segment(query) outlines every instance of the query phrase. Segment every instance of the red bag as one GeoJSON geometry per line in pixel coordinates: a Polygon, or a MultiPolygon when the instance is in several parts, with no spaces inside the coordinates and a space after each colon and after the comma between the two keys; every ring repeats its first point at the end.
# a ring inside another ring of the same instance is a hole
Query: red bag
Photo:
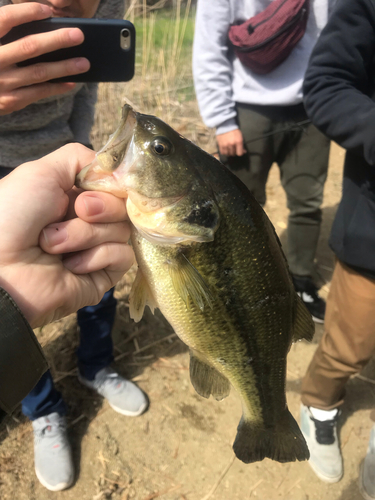
{"type": "Polygon", "coordinates": [[[308,0],[274,0],[265,10],[255,16],[240,24],[232,25],[228,33],[229,39],[235,53],[242,63],[256,73],[265,74],[273,70],[287,58],[295,46],[305,33],[308,15],[308,0]]]}

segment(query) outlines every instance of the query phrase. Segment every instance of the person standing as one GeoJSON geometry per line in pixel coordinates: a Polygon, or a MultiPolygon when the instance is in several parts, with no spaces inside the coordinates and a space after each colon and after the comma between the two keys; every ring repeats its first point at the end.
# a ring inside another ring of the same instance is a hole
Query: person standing
{"type": "Polygon", "coordinates": [[[270,0],[217,0],[213,9],[210,0],[198,0],[193,51],[193,71],[195,88],[201,115],[207,126],[216,128],[216,136],[221,160],[242,180],[263,207],[266,202],[266,182],[272,163],[276,162],[280,169],[281,183],[286,193],[289,212],[287,235],[287,256],[295,287],[316,322],[324,323],[325,305],[312,278],[322,216],[321,205],[328,166],[329,140],[309,122],[302,102],[302,84],[309,57],[322,29],[326,23],[334,0],[311,0],[305,33],[285,61],[267,74],[258,74],[244,65],[228,45],[228,32],[232,25],[257,15],[270,5],[270,0]]]}
{"type": "MultiPolygon", "coordinates": [[[[90,63],[83,57],[55,63],[35,64],[25,68],[17,67],[16,63],[42,53],[82,43],[84,34],[76,27],[33,36],[0,47],[0,177],[4,177],[20,164],[38,159],[64,145],[75,141],[91,148],[90,132],[93,125],[97,91],[97,83],[50,83],[51,79],[87,71],[90,63]]],[[[130,416],[137,416],[144,412],[148,404],[147,397],[136,385],[125,379],[110,367],[113,357],[113,347],[111,334],[116,312],[116,301],[112,289],[106,292],[99,304],[78,310],[77,318],[80,334],[80,344],[77,352],[79,381],[107,399],[112,408],[119,413],[130,416]]],[[[22,403],[22,411],[32,422],[34,437],[35,471],[40,482],[51,491],[64,490],[74,483],[74,469],[70,444],[67,436],[65,416],[67,409],[60,393],[55,387],[50,371],[46,371],[22,403]]],[[[1,17],[0,36],[4,35],[14,26],[30,21],[49,17],[122,18],[124,14],[124,0],[57,0],[41,1],[36,3],[20,0],[0,0],[1,17]]],[[[62,243],[67,234],[63,231],[53,232],[49,232],[50,244],[62,243]]],[[[95,205],[91,205],[92,215],[98,215],[105,208],[99,199],[95,205]]]]}
{"type": "MultiPolygon", "coordinates": [[[[328,298],[325,331],[302,383],[301,429],[310,448],[310,464],[319,478],[330,483],[339,481],[343,475],[343,463],[337,429],[337,425],[345,395],[345,387],[349,377],[359,372],[375,354],[375,146],[374,122],[375,118],[375,3],[371,0],[339,0],[312,54],[304,83],[305,105],[309,116],[320,130],[347,150],[345,158],[342,195],[332,228],[329,243],[337,258],[328,298]]],[[[359,480],[361,493],[366,500],[375,500],[375,426],[373,426],[366,456],[361,466],[359,480]]]]}

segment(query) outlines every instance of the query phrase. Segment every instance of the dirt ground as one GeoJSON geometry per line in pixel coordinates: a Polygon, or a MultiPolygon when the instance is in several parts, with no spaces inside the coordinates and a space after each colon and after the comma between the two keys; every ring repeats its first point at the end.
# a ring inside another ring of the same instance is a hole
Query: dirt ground
{"type": "MultiPolygon", "coordinates": [[[[341,482],[327,486],[315,476],[307,463],[279,464],[268,459],[248,466],[235,459],[231,448],[241,414],[239,399],[233,390],[228,398],[219,403],[211,399],[205,400],[195,393],[189,381],[187,350],[160,314],[153,317],[149,311],[137,326],[129,319],[127,299],[134,273],[130,273],[116,289],[119,302],[117,319],[114,331],[116,366],[121,373],[135,381],[148,394],[151,403],[148,411],[140,417],[133,419],[116,414],[101,398],[79,384],[75,375],[75,351],[78,341],[75,315],[36,332],[45,349],[56,381],[69,407],[69,433],[73,446],[77,477],[74,486],[65,492],[51,493],[41,486],[34,475],[32,432],[30,422],[18,411],[0,427],[0,499],[5,500],[97,500],[101,499],[124,500],[151,500],[157,498],[164,500],[238,500],[256,499],[315,500],[356,500],[361,498],[357,486],[358,467],[365,454],[371,423],[369,417],[370,409],[375,406],[375,372],[370,365],[360,377],[353,378],[348,385],[347,396],[342,418],[340,434],[344,457],[345,475],[341,482]]],[[[327,245],[329,231],[340,196],[344,152],[333,144],[324,201],[324,220],[317,258],[317,276],[322,286],[321,295],[327,296],[333,266],[333,256],[327,245]]],[[[292,414],[298,419],[301,379],[322,334],[322,328],[317,326],[314,341],[310,344],[303,341],[293,346],[288,358],[287,397],[292,414]]],[[[280,185],[278,170],[274,166],[268,184],[268,199],[266,210],[284,242],[287,213],[284,194],[280,185]]]]}

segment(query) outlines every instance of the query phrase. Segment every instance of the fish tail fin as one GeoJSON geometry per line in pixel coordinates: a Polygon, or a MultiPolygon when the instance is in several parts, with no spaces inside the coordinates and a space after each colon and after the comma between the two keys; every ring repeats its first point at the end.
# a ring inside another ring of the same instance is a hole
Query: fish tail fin
{"type": "Polygon", "coordinates": [[[274,428],[266,428],[242,417],[237,430],[237,435],[233,445],[233,449],[238,459],[246,463],[250,463],[263,460],[265,457],[283,463],[287,462],[309,460],[309,451],[306,443],[297,423],[287,408],[280,417],[274,428]]]}

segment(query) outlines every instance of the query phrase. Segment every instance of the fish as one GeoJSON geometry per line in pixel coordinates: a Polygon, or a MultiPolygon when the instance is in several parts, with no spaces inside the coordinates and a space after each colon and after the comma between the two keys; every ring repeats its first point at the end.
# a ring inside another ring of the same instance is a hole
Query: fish
{"type": "Polygon", "coordinates": [[[182,341],[189,347],[191,383],[199,395],[205,398],[212,397],[219,401],[228,396],[231,386],[239,393],[243,410],[233,447],[235,455],[246,464],[269,458],[282,463],[309,459],[309,450],[297,423],[288,409],[285,392],[287,355],[292,343],[302,339],[311,340],[314,333],[312,318],[294,288],[286,259],[273,226],[265,212],[242,182],[219,161],[182,136],[159,118],[137,112],[125,104],[120,125],[92,162],[79,173],[75,185],[86,190],[104,191],[126,199],[127,212],[132,225],[131,238],[138,268],[129,298],[131,316],[136,322],[141,319],[146,305],[153,311],[158,307],[182,341]]]}

